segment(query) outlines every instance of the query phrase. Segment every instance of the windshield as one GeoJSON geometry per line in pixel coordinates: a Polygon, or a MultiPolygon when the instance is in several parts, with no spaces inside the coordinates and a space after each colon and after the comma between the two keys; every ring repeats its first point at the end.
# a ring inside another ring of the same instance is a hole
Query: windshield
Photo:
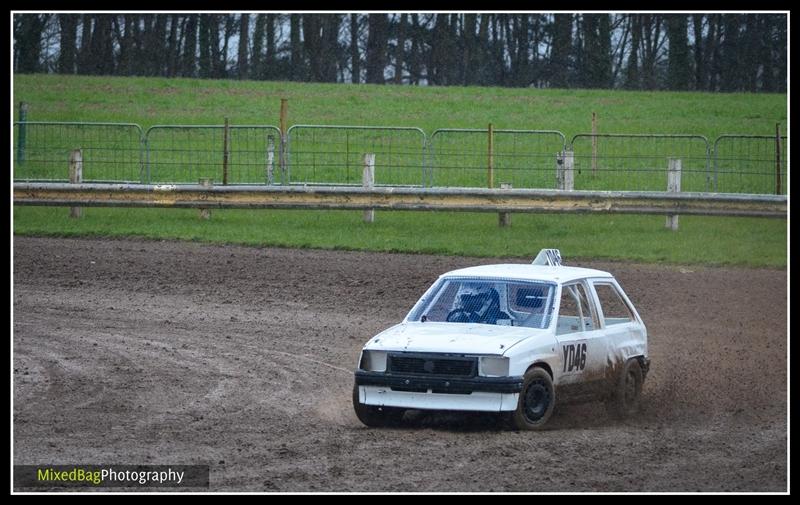
{"type": "Polygon", "coordinates": [[[408,321],[433,322],[474,323],[495,325],[518,326],[543,329],[549,326],[555,288],[554,283],[498,279],[454,278],[440,279],[421,301],[410,316],[408,321]]]}

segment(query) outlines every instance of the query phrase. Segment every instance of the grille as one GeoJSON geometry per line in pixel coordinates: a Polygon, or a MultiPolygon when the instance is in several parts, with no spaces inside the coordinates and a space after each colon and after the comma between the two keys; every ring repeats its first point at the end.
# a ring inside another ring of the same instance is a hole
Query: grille
{"type": "Polygon", "coordinates": [[[477,358],[443,358],[421,357],[389,355],[389,370],[394,373],[399,373],[440,376],[462,376],[467,377],[474,376],[477,362],[477,358]]]}

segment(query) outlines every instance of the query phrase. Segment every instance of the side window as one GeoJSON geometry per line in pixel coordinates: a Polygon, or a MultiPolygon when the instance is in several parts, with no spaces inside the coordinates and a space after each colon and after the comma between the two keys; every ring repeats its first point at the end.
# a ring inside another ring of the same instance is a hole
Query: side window
{"type": "Polygon", "coordinates": [[[584,286],[578,283],[563,286],[562,292],[556,332],[558,335],[581,331],[590,331],[597,328],[595,317],[584,286]]]}
{"type": "Polygon", "coordinates": [[[527,283],[508,283],[504,298],[508,307],[508,311],[513,321],[513,325],[537,328],[544,328],[549,326],[553,303],[554,287],[550,284],[525,282],[527,283]]]}
{"type": "Polygon", "coordinates": [[[603,313],[605,326],[628,323],[634,320],[633,315],[616,288],[613,284],[603,283],[595,283],[594,288],[597,293],[600,305],[603,313]]]}

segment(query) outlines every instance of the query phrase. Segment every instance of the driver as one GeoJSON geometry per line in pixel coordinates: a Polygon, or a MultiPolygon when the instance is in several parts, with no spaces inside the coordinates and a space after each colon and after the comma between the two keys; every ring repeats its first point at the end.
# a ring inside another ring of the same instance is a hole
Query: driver
{"type": "Polygon", "coordinates": [[[489,324],[497,324],[497,319],[510,319],[509,315],[501,311],[500,306],[500,298],[498,292],[490,284],[482,283],[469,283],[462,286],[454,301],[454,305],[453,312],[459,312],[456,316],[455,320],[461,322],[469,322],[489,324]]]}

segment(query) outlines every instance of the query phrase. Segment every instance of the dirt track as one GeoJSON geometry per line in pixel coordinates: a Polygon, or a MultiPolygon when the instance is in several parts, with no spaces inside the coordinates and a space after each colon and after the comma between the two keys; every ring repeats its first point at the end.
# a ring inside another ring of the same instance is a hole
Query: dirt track
{"type": "Polygon", "coordinates": [[[14,237],[14,464],[211,464],[211,490],[262,491],[787,491],[787,279],[785,270],[648,266],[619,263],[582,262],[578,264],[614,271],[648,326],[653,366],[644,388],[643,413],[626,422],[611,421],[600,404],[568,406],[557,411],[551,431],[524,433],[502,430],[491,416],[447,414],[410,415],[401,429],[368,429],[357,421],[351,407],[352,372],[361,346],[373,334],[403,318],[415,300],[440,273],[458,267],[498,260],[408,255],[211,246],[192,243],[14,237]]]}

